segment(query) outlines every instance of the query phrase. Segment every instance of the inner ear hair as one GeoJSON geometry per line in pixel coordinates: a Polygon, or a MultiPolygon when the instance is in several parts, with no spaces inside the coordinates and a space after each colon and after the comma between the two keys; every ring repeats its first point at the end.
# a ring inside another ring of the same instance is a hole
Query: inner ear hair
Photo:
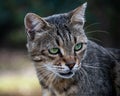
{"type": "Polygon", "coordinates": [[[84,15],[85,17],[85,12],[87,4],[88,3],[84,3],[84,4],[75,9],[69,13],[70,17],[71,17],[70,22],[70,23],[77,24],[75,23],[82,25],[84,25],[85,19],[84,15]]]}
{"type": "Polygon", "coordinates": [[[32,40],[33,40],[35,35],[37,32],[41,33],[45,31],[50,29],[51,27],[47,21],[43,18],[33,13],[27,13],[27,15],[26,15],[24,20],[25,28],[29,39],[30,38],[32,40]]]}
{"type": "Polygon", "coordinates": [[[79,25],[84,25],[85,21],[85,20],[81,18],[81,20],[72,22],[69,22],[74,25],[78,24],[79,25]]]}

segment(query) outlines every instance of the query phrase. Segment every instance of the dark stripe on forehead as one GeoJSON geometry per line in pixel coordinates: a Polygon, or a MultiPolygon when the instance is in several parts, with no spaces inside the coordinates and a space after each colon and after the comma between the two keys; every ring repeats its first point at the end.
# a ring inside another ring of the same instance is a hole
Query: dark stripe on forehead
{"type": "Polygon", "coordinates": [[[61,33],[63,33],[58,30],[60,29],[56,27],[57,31],[56,29],[57,34],[61,39],[64,43],[64,39],[61,33]]]}
{"type": "Polygon", "coordinates": [[[64,25],[65,28],[68,33],[69,39],[71,42],[71,32],[68,27],[67,25],[64,25]]]}
{"type": "Polygon", "coordinates": [[[60,42],[58,38],[55,39],[55,40],[58,46],[60,46],[60,42]]]}
{"type": "Polygon", "coordinates": [[[77,43],[77,39],[78,38],[74,37],[74,42],[77,43]]]}
{"type": "Polygon", "coordinates": [[[68,44],[69,41],[72,41],[72,37],[71,32],[68,27],[67,25],[62,25],[64,24],[60,25],[59,23],[59,26],[56,26],[56,32],[59,37],[60,37],[64,44],[68,44]]]}

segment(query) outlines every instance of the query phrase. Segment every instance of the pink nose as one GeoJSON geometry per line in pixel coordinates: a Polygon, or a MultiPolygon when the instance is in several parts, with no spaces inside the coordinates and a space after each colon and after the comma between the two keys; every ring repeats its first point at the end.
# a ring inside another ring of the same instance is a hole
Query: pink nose
{"type": "Polygon", "coordinates": [[[71,71],[73,67],[74,67],[75,63],[67,63],[64,65],[68,66],[71,71]]]}

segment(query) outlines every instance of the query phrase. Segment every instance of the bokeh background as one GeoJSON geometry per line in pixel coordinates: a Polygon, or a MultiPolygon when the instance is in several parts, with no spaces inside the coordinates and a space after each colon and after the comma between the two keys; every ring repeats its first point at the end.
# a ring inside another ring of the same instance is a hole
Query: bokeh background
{"type": "Polygon", "coordinates": [[[120,5],[118,0],[0,0],[0,96],[40,96],[40,87],[33,65],[29,59],[26,48],[26,35],[24,29],[24,17],[28,12],[32,12],[37,14],[43,17],[48,16],[54,14],[67,12],[79,6],[83,3],[87,1],[88,2],[88,6],[86,12],[86,21],[87,21],[84,28],[89,39],[90,39],[96,42],[105,47],[109,47],[120,48],[120,5]]]}

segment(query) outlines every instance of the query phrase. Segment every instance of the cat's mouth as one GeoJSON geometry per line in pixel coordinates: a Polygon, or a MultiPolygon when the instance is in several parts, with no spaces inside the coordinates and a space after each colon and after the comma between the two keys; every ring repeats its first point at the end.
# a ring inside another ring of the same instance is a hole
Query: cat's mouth
{"type": "Polygon", "coordinates": [[[65,79],[71,78],[74,74],[74,72],[70,71],[69,72],[63,73],[62,72],[58,73],[59,76],[63,78],[67,78],[65,79]]]}

